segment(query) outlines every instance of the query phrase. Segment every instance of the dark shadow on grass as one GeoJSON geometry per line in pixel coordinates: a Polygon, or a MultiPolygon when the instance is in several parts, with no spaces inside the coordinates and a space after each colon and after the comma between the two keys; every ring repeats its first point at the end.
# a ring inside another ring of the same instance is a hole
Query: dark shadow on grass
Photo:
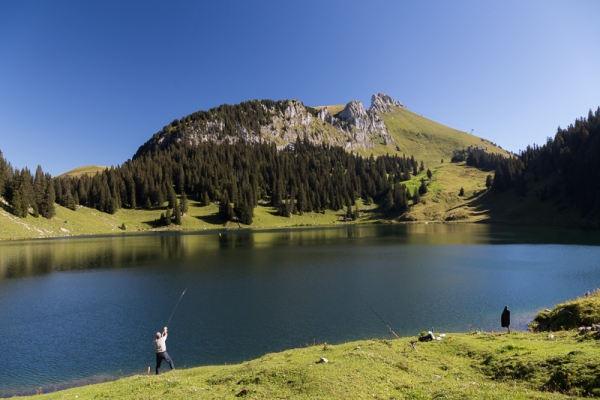
{"type": "Polygon", "coordinates": [[[142,225],[143,224],[147,225],[152,228],[156,228],[160,226],[159,221],[160,220],[152,220],[148,221],[142,221],[142,225]]]}
{"type": "Polygon", "coordinates": [[[211,215],[200,216],[196,216],[193,218],[196,218],[208,224],[217,225],[221,225],[225,222],[217,215],[219,214],[209,214],[211,215]]]}
{"type": "MultiPolygon", "coordinates": [[[[386,214],[382,211],[380,206],[371,206],[371,209],[360,209],[361,216],[358,221],[361,222],[375,221],[384,218],[386,214]]],[[[388,215],[400,215],[400,213],[391,213],[388,215]]]]}

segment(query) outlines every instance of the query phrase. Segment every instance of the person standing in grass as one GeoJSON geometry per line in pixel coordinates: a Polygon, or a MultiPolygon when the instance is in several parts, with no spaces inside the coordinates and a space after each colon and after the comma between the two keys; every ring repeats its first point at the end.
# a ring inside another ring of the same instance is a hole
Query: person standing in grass
{"type": "Polygon", "coordinates": [[[156,374],[159,374],[159,369],[161,365],[163,359],[168,362],[172,371],[174,369],[174,365],[172,360],[168,354],[166,350],[166,340],[168,335],[167,328],[168,327],[164,327],[163,333],[157,332],[156,335],[156,339],[154,340],[154,344],[156,355],[156,369],[155,367],[156,374]]]}
{"type": "Polygon", "coordinates": [[[508,310],[508,306],[505,306],[501,316],[501,326],[504,328],[508,328],[508,333],[510,333],[510,311],[508,310]]]}

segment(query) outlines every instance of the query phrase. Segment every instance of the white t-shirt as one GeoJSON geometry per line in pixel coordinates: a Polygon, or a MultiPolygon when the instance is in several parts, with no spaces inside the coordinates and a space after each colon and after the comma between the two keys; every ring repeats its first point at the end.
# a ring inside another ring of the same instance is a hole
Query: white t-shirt
{"type": "Polygon", "coordinates": [[[156,353],[166,352],[166,342],[167,336],[161,336],[163,337],[157,339],[154,341],[154,345],[156,353]]]}

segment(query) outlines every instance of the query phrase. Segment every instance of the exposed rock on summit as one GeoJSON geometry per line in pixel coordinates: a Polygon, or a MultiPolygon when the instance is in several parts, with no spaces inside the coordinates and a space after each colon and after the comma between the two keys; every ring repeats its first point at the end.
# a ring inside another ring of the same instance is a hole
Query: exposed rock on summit
{"type": "Polygon", "coordinates": [[[268,100],[256,100],[233,105],[223,105],[207,111],[198,111],[166,126],[139,149],[134,158],[156,148],[164,148],[173,142],[185,142],[191,145],[204,141],[214,141],[218,143],[256,143],[263,142],[276,144],[280,150],[299,139],[307,139],[313,143],[341,146],[348,150],[359,149],[372,149],[376,143],[394,142],[393,136],[388,132],[380,113],[390,112],[399,107],[405,108],[400,102],[381,92],[372,96],[370,109],[366,110],[361,102],[354,100],[348,103],[340,113],[332,116],[326,106],[317,110],[305,107],[303,103],[297,100],[272,101],[268,100]]]}
{"type": "Polygon", "coordinates": [[[395,140],[389,133],[383,121],[376,111],[370,110],[365,110],[361,102],[354,100],[347,104],[346,106],[338,115],[340,119],[350,124],[352,128],[348,133],[359,143],[366,148],[371,148],[372,144],[369,139],[374,138],[382,138],[386,142],[395,140]]]}
{"type": "Polygon", "coordinates": [[[370,110],[382,113],[393,112],[396,107],[406,108],[402,103],[383,93],[380,93],[372,95],[371,102],[370,110]]]}

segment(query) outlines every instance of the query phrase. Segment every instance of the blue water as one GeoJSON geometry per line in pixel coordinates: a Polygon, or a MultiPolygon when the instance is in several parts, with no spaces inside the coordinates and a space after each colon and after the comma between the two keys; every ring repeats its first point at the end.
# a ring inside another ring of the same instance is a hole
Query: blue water
{"type": "Polygon", "coordinates": [[[489,331],[500,330],[499,317],[506,304],[512,312],[512,327],[523,330],[537,312],[600,286],[600,238],[599,233],[542,228],[519,228],[476,225],[399,225],[275,231],[78,238],[0,243],[0,319],[4,331],[0,349],[4,361],[0,371],[0,396],[35,392],[38,386],[48,390],[146,372],[148,365],[154,368],[153,337],[165,325],[184,289],[188,288],[170,322],[167,349],[177,367],[233,363],[255,358],[270,352],[322,342],[334,343],[369,338],[392,338],[385,324],[368,308],[367,303],[401,336],[414,336],[433,327],[438,333],[479,329],[489,331]]]}

